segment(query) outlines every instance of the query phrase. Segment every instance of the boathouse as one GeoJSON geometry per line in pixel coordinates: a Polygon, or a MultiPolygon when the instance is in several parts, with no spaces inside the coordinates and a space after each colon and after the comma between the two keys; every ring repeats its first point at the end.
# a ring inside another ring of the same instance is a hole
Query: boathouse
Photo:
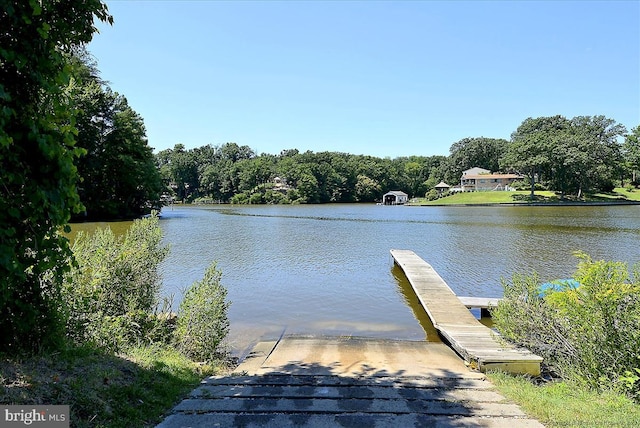
{"type": "Polygon", "coordinates": [[[383,196],[383,205],[400,205],[405,204],[408,200],[408,194],[401,191],[390,191],[383,196]]]}

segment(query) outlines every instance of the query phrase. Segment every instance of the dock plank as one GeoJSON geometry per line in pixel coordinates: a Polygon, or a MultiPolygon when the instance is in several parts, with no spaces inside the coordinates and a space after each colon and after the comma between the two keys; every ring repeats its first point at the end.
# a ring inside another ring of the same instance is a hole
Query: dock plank
{"type": "Polygon", "coordinates": [[[480,371],[485,371],[490,368],[503,370],[516,373],[525,373],[536,375],[540,374],[540,365],[542,358],[525,349],[515,347],[502,340],[499,334],[479,322],[434,269],[430,265],[411,250],[391,250],[391,254],[395,262],[404,272],[420,302],[429,316],[435,328],[457,353],[463,357],[469,364],[476,365],[480,371]]]}
{"type": "Polygon", "coordinates": [[[476,297],[458,296],[458,299],[468,308],[474,308],[487,309],[496,307],[501,299],[500,298],[484,297],[476,297]]]}

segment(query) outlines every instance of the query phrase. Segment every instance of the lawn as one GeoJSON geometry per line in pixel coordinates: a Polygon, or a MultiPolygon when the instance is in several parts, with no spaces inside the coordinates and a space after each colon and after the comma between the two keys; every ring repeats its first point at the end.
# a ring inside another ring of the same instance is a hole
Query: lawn
{"type": "MultiPolygon", "coordinates": [[[[445,205],[472,205],[495,204],[525,204],[531,202],[529,198],[531,192],[527,191],[517,191],[513,192],[499,191],[486,191],[482,192],[470,192],[456,193],[436,200],[430,201],[425,198],[414,198],[408,205],[432,206],[445,205]]],[[[628,201],[640,202],[640,189],[633,189],[631,192],[624,188],[616,188],[612,193],[600,193],[587,196],[580,200],[570,196],[565,197],[567,202],[605,202],[628,201]]],[[[554,191],[535,191],[535,203],[556,203],[560,202],[559,196],[554,191]]]]}
{"type": "Polygon", "coordinates": [[[628,200],[640,202],[640,189],[635,188],[628,190],[625,188],[620,187],[614,189],[614,193],[619,196],[621,196],[628,200]]]}
{"type": "MultiPolygon", "coordinates": [[[[502,204],[525,203],[529,202],[530,191],[517,191],[513,192],[499,191],[487,191],[485,192],[470,192],[456,193],[433,201],[429,201],[424,198],[418,198],[408,205],[451,205],[496,204],[502,204]]],[[[554,193],[549,191],[537,191],[535,194],[537,199],[544,200],[555,198],[557,199],[554,193]]]]}

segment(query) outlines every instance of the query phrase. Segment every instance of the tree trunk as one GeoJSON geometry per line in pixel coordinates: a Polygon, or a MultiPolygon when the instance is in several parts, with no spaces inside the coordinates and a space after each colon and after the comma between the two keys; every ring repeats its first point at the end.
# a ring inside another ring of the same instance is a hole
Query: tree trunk
{"type": "Polygon", "coordinates": [[[533,172],[531,175],[531,188],[530,199],[533,200],[535,199],[535,193],[534,195],[535,189],[535,175],[533,172]]]}

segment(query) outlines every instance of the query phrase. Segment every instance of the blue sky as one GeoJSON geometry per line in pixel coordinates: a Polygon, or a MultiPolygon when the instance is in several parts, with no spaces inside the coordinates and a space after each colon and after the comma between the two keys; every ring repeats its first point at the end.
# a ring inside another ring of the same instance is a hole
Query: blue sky
{"type": "Polygon", "coordinates": [[[441,2],[429,1],[386,2],[380,1],[238,1],[106,1],[114,20],[113,26],[99,24],[99,32],[89,46],[105,79],[144,119],[150,146],[159,151],[181,143],[190,148],[234,142],[252,147],[256,152],[277,154],[284,149],[344,152],[382,157],[448,155],[451,144],[465,137],[508,138],[525,118],[559,114],[569,117],[584,115],[605,115],[630,128],[640,125],[640,1],[441,2]]]}

